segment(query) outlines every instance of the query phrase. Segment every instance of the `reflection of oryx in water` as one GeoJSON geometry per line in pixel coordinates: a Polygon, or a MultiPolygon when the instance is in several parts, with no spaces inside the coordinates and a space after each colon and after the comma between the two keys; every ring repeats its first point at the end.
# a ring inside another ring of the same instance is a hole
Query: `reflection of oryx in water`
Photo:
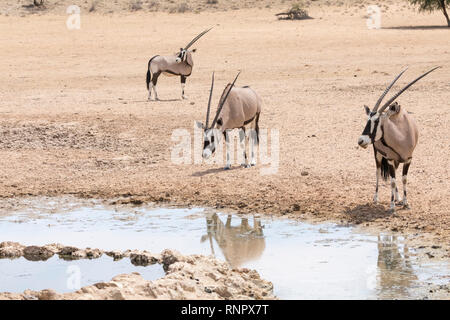
{"type": "Polygon", "coordinates": [[[408,296],[408,289],[412,287],[414,281],[417,280],[417,276],[415,275],[410,261],[408,247],[404,245],[403,249],[399,246],[398,241],[396,236],[378,236],[378,260],[377,264],[378,270],[378,286],[381,294],[384,293],[391,297],[400,295],[404,296],[408,296]]]}
{"type": "Polygon", "coordinates": [[[247,262],[259,258],[262,254],[265,248],[265,240],[263,236],[261,221],[255,217],[253,219],[253,226],[249,225],[248,218],[241,218],[241,223],[237,226],[231,226],[232,215],[228,215],[225,225],[221,220],[218,215],[214,213],[212,216],[206,216],[207,228],[207,235],[204,235],[201,240],[203,242],[209,239],[212,253],[215,255],[213,243],[213,239],[215,239],[223,254],[227,262],[234,267],[238,267],[247,262]]]}

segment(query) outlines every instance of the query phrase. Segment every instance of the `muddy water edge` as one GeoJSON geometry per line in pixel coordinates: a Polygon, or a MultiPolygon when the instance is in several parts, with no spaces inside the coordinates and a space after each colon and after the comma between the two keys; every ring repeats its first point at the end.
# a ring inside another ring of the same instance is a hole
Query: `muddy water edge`
{"type": "MultiPolygon", "coordinates": [[[[450,299],[450,267],[446,244],[427,244],[417,242],[414,234],[402,234],[358,227],[326,223],[317,224],[312,221],[300,221],[292,216],[278,217],[255,215],[242,215],[201,208],[157,207],[153,205],[119,199],[103,201],[99,200],[86,200],[69,197],[57,198],[44,198],[5,199],[0,202],[0,241],[14,241],[29,246],[41,246],[52,243],[60,243],[68,246],[98,248],[105,250],[147,250],[151,252],[160,252],[166,249],[174,249],[186,255],[198,254],[211,255],[235,268],[243,267],[256,270],[262,278],[273,282],[275,295],[282,299],[430,299],[450,299]],[[122,202],[132,202],[126,206],[122,202]]],[[[41,290],[49,287],[59,292],[69,292],[60,285],[65,281],[53,282],[45,271],[47,267],[61,273],[61,280],[68,264],[53,258],[36,266],[22,258],[14,261],[0,260],[0,291],[20,292],[27,288],[41,290]]],[[[146,280],[155,280],[163,275],[158,268],[136,270],[136,266],[123,262],[115,264],[104,258],[95,261],[71,264],[83,272],[86,285],[99,281],[109,281],[115,273],[140,272],[146,280]],[[98,270],[106,269],[112,272],[103,273],[98,270]]]]}

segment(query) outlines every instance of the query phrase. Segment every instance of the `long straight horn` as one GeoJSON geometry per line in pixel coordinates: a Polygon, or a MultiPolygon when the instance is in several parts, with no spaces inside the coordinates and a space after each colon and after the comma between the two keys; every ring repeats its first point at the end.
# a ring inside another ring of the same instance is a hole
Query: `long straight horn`
{"type": "Polygon", "coordinates": [[[373,109],[373,112],[377,112],[378,109],[383,99],[395,83],[408,68],[407,68],[401,72],[392,82],[385,90],[376,103],[373,109]]]}
{"type": "Polygon", "coordinates": [[[206,29],[206,30],[202,32],[193,39],[186,45],[184,49],[186,50],[191,46],[200,38],[205,34],[210,31],[213,27],[212,27],[208,29],[206,29]]]}
{"type": "Polygon", "coordinates": [[[205,128],[208,128],[209,117],[210,113],[210,109],[212,96],[214,84],[214,71],[212,75],[212,80],[210,92],[208,103],[207,113],[206,118],[205,128]]]}
{"type": "Polygon", "coordinates": [[[427,75],[433,71],[441,67],[439,66],[437,66],[422,75],[411,82],[406,86],[402,89],[384,104],[380,110],[379,113],[381,113],[392,103],[405,91],[411,86],[419,80],[427,75]]]}
{"type": "Polygon", "coordinates": [[[220,113],[226,101],[228,96],[232,89],[237,79],[240,74],[240,71],[239,71],[229,89],[224,98],[222,102],[218,108],[216,115],[211,126],[212,129],[215,125],[218,119],[220,113]]]}

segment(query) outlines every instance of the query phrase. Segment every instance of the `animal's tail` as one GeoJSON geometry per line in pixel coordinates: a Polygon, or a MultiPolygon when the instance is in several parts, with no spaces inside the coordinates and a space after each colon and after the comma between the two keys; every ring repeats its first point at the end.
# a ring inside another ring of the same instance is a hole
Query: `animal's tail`
{"type": "Polygon", "coordinates": [[[383,157],[381,163],[381,176],[385,182],[386,181],[387,181],[389,174],[389,167],[387,159],[383,157]]]}
{"type": "MultiPolygon", "coordinates": [[[[388,181],[387,180],[389,176],[389,166],[388,161],[387,159],[383,157],[382,159],[381,166],[381,175],[384,181],[388,181]]],[[[395,170],[397,170],[399,165],[399,163],[398,161],[394,161],[395,170]]]]}
{"type": "Polygon", "coordinates": [[[150,65],[152,61],[155,57],[158,57],[156,56],[153,57],[149,60],[148,65],[146,79],[147,90],[149,90],[149,85],[151,80],[152,80],[151,78],[150,65]]]}
{"type": "Polygon", "coordinates": [[[149,68],[147,71],[146,80],[147,90],[149,90],[149,86],[151,79],[151,74],[149,68]]]}
{"type": "Polygon", "coordinates": [[[256,116],[255,123],[256,139],[256,144],[260,145],[259,144],[259,119],[260,113],[257,113],[256,116]]]}

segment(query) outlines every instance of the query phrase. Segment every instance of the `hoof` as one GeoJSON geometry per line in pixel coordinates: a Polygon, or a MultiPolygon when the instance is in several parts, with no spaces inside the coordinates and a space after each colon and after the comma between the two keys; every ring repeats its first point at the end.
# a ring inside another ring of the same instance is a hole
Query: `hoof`
{"type": "Polygon", "coordinates": [[[403,205],[403,209],[410,210],[411,208],[408,203],[404,204],[403,205]]]}
{"type": "Polygon", "coordinates": [[[185,96],[182,96],[182,100],[187,100],[189,99],[185,96]]]}
{"type": "Polygon", "coordinates": [[[224,167],[224,170],[230,170],[231,168],[231,166],[228,166],[224,167]]]}
{"type": "Polygon", "coordinates": [[[395,206],[394,208],[390,208],[388,211],[389,214],[394,214],[395,212],[395,206]]]}
{"type": "Polygon", "coordinates": [[[249,168],[252,166],[248,164],[243,163],[245,164],[241,164],[240,166],[244,168],[249,168]]]}
{"type": "Polygon", "coordinates": [[[256,166],[256,163],[251,163],[250,166],[256,166]]]}

